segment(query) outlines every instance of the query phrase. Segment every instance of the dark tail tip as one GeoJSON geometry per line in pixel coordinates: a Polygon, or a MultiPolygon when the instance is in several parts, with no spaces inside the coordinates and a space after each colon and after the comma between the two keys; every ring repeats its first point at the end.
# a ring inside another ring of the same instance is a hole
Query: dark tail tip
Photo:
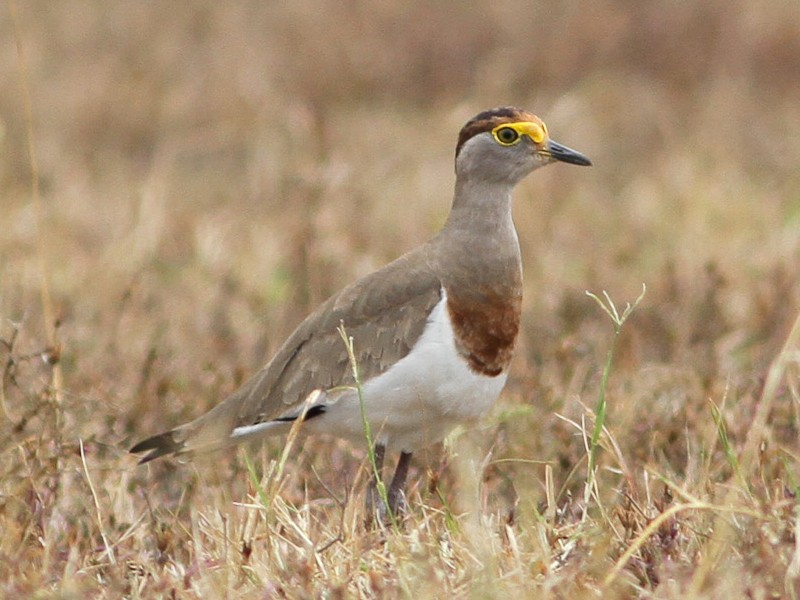
{"type": "Polygon", "coordinates": [[[185,444],[176,440],[173,431],[169,431],[146,439],[138,443],[131,448],[129,452],[133,454],[138,454],[144,452],[149,452],[145,456],[140,459],[139,464],[144,464],[160,457],[167,455],[179,453],[185,444]]]}

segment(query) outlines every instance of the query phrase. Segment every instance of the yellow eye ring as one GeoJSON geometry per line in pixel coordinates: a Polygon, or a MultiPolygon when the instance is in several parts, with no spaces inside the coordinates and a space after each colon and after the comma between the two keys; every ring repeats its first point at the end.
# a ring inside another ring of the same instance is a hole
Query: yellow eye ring
{"type": "Polygon", "coordinates": [[[500,144],[506,146],[510,146],[519,142],[523,136],[528,136],[534,143],[539,144],[543,143],[547,137],[547,133],[546,128],[543,123],[525,122],[518,122],[516,123],[505,123],[497,126],[491,132],[495,140],[500,144]]]}
{"type": "Polygon", "coordinates": [[[521,135],[511,127],[506,126],[498,129],[494,132],[494,136],[496,140],[500,143],[504,145],[511,145],[519,141],[521,135]]]}

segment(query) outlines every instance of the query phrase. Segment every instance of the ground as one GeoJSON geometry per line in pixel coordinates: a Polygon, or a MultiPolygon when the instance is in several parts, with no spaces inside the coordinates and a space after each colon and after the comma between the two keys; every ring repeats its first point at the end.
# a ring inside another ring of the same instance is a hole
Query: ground
{"type": "Polygon", "coordinates": [[[8,1],[0,21],[0,191],[0,597],[244,597],[795,598],[800,590],[798,314],[800,310],[800,12],[791,1],[532,3],[500,0],[488,6],[456,2],[190,2],[8,1]],[[443,223],[453,191],[453,152],[459,127],[474,113],[499,104],[517,104],[543,117],[553,138],[590,156],[593,168],[553,165],[534,174],[517,189],[514,211],[525,267],[524,325],[507,388],[490,416],[416,459],[410,475],[409,514],[394,527],[366,529],[362,511],[367,462],[365,448],[330,439],[285,439],[188,461],[163,460],[141,468],[127,452],[132,443],[205,412],[263,364],[303,316],[340,287],[422,242],[443,223]],[[620,329],[588,292],[607,293],[620,311],[639,297],[644,283],[647,292],[620,329]]]}

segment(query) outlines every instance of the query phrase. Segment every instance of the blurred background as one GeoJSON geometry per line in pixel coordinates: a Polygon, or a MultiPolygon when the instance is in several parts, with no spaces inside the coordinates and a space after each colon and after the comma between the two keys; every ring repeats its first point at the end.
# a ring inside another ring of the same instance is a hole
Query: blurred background
{"type": "MultiPolygon", "coordinates": [[[[646,283],[647,294],[622,336],[609,414],[628,456],[645,460],[658,456],[677,472],[683,470],[684,439],[697,413],[707,419],[707,398],[728,397],[732,439],[745,432],[766,366],[780,347],[800,306],[800,13],[796,0],[490,2],[242,1],[182,2],[20,1],[17,22],[27,61],[20,65],[10,13],[0,20],[0,337],[14,340],[15,371],[5,381],[5,406],[18,441],[37,432],[38,402],[46,390],[49,367],[28,357],[47,345],[40,299],[40,253],[44,256],[62,343],[65,437],[95,439],[120,458],[129,442],[203,413],[258,368],[301,319],[330,293],[424,241],[442,224],[450,207],[455,139],[463,122],[483,108],[516,104],[544,118],[554,139],[592,157],[592,169],[553,165],[524,181],[514,199],[525,269],[524,330],[507,392],[492,426],[501,453],[561,460],[562,477],[584,451],[554,411],[576,419],[593,400],[612,330],[608,317],[583,292],[607,290],[619,304],[634,300],[646,283]],[[42,202],[41,243],[31,193],[21,66],[29,79],[42,202]],[[523,417],[504,421],[507,410],[523,417]]],[[[794,440],[795,420],[775,418],[778,439],[794,440]]]]}

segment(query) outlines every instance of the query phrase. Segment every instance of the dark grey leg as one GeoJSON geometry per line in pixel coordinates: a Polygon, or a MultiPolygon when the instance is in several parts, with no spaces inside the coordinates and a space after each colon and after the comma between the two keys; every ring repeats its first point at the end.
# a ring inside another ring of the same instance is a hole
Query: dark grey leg
{"type": "Polygon", "coordinates": [[[405,485],[409,467],[412,456],[412,452],[401,452],[399,460],[391,483],[388,492],[389,509],[393,515],[398,516],[405,512],[407,506],[405,498],[405,485]]]}
{"type": "Polygon", "coordinates": [[[380,477],[384,462],[385,452],[385,446],[380,444],[376,444],[374,449],[375,463],[377,474],[373,471],[372,466],[369,461],[367,466],[370,471],[370,482],[368,486],[366,497],[366,521],[370,522],[375,518],[376,513],[381,514],[385,513],[385,507],[378,491],[377,482],[377,477],[380,477]]]}

